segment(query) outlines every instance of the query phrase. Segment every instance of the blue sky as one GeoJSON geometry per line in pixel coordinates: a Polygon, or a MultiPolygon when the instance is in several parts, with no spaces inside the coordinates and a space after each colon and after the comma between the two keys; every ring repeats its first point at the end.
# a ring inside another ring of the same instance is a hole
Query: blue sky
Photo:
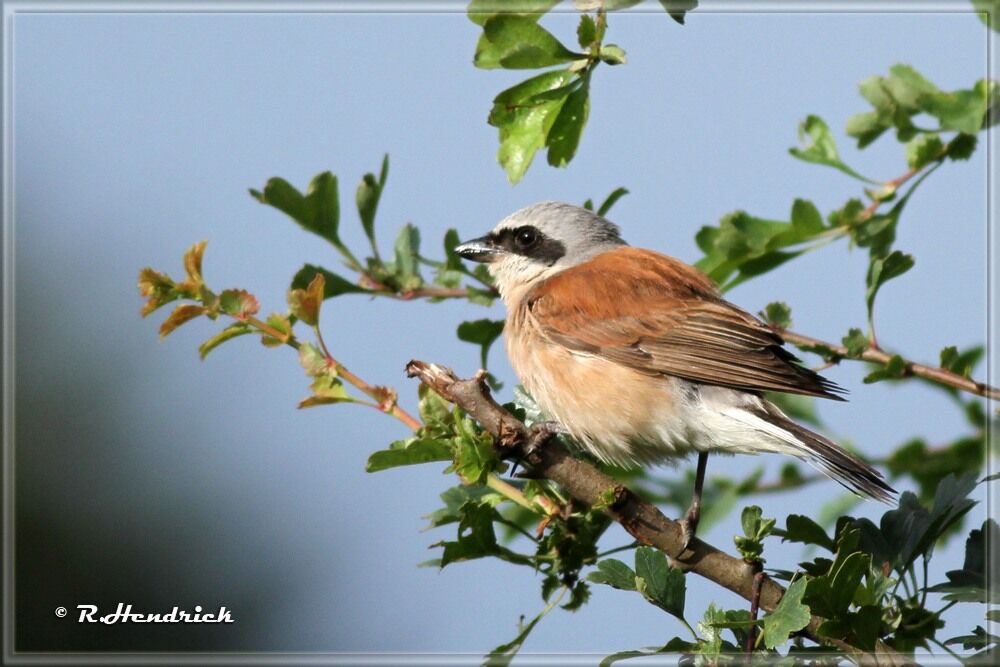
{"type": "MultiPolygon", "coordinates": [[[[631,243],[695,261],[694,232],[736,208],[773,219],[786,218],[794,197],[810,198],[825,212],[862,193],[839,172],[796,161],[787,154],[800,120],[816,112],[834,128],[844,159],[867,175],[886,180],[906,171],[902,147],[888,137],[859,154],[841,131],[848,116],[866,110],[856,84],[900,61],[911,64],[944,89],[965,88],[985,75],[987,30],[969,13],[694,12],[682,28],[658,11],[611,16],[608,40],[626,48],[629,64],[595,73],[590,118],[579,152],[568,169],[550,169],[540,156],[521,184],[512,187],[495,161],[496,133],[485,121],[492,97],[527,73],[476,70],[471,63],[478,27],[456,13],[181,13],[133,14],[123,2],[121,13],[20,14],[14,20],[13,179],[16,282],[17,477],[20,526],[43,526],[39,550],[77,555],[74,569],[53,562],[48,594],[18,612],[43,619],[55,637],[72,632],[50,619],[53,604],[72,606],[109,591],[138,604],[226,604],[239,620],[231,629],[152,637],[165,645],[257,650],[482,652],[515,636],[516,619],[541,609],[537,577],[485,560],[436,570],[416,567],[452,529],[420,532],[452,480],[433,465],[368,475],[362,468],[369,453],[406,434],[404,427],[362,407],[342,406],[296,411],[309,386],[290,350],[266,350],[248,338],[228,344],[201,363],[195,348],[219,326],[197,321],[158,343],[156,317],[140,320],[135,275],[145,265],[180,274],[183,250],[206,238],[205,276],[213,287],[243,286],[258,295],[265,311],[281,310],[289,278],[306,260],[336,268],[330,249],[245,192],[278,174],[303,189],[313,175],[328,168],[341,178],[344,238],[360,250],[364,239],[351,204],[357,181],[389,152],[392,167],[377,219],[384,249],[405,222],[420,226],[426,249],[437,248],[446,228],[476,237],[516,208],[545,198],[579,202],[624,185],[631,191],[610,214],[631,243]]],[[[880,341],[916,359],[934,362],[942,346],[982,344],[986,337],[986,162],[982,149],[967,163],[948,164],[926,182],[905,213],[896,246],[917,256],[916,268],[881,292],[876,316],[880,341]]],[[[461,320],[502,316],[502,306],[394,302],[350,296],[326,304],[325,337],[344,364],[373,383],[394,385],[410,408],[417,388],[401,372],[412,357],[444,363],[467,375],[478,367],[478,350],[453,338],[461,320]]],[[[731,291],[730,298],[752,312],[779,298],[791,305],[797,330],[831,341],[864,322],[865,255],[839,244],[731,291]]],[[[922,386],[861,385],[864,369],[849,363],[826,374],[851,390],[851,403],[820,406],[833,432],[875,456],[916,435],[941,443],[962,430],[961,414],[922,386]]],[[[578,614],[554,613],[535,631],[525,650],[605,652],[661,644],[682,629],[635,596],[603,588],[578,614]]],[[[832,481],[800,493],[758,498],[766,516],[813,512],[841,492],[832,481]]],[[[697,619],[709,599],[736,606],[736,598],[689,579],[689,618],[697,619]]],[[[760,463],[775,471],[780,459],[713,459],[709,472],[741,474],[760,463]]],[[[543,22],[568,44],[574,39],[574,16],[557,14],[543,22]]],[[[707,531],[706,539],[727,549],[737,524],[729,520],[707,531]]],[[[793,565],[801,551],[770,544],[774,566],[793,565]]],[[[498,346],[490,363],[510,389],[514,379],[498,346]]],[[[958,543],[936,557],[938,578],[962,553],[958,543]]],[[[125,639],[105,633],[94,642],[116,648],[125,639]]],[[[877,517],[883,509],[867,502],[854,513],[877,517]]],[[[625,532],[612,528],[607,546],[627,542],[625,532]]],[[[954,635],[973,627],[965,618],[954,635]]]]}

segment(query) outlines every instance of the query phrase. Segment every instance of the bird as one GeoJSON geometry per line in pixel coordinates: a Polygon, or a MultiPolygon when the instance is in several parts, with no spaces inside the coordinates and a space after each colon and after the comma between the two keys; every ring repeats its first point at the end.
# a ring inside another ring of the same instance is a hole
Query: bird
{"type": "Polygon", "coordinates": [[[550,200],[522,208],[500,221],[487,235],[459,244],[454,250],[465,259],[486,264],[507,310],[504,331],[506,352],[517,377],[548,418],[552,429],[567,434],[578,446],[602,462],[626,468],[675,462],[696,453],[698,461],[691,504],[681,522],[686,547],[695,536],[701,511],[701,495],[709,453],[736,454],[778,453],[802,459],[856,494],[890,504],[896,492],[875,469],[826,437],[797,424],[763,394],[781,392],[843,401],[844,389],[805,366],[786,348],[780,334],[760,319],[724,299],[711,279],[691,265],[662,253],[627,245],[617,225],[586,208],[550,200]]]}

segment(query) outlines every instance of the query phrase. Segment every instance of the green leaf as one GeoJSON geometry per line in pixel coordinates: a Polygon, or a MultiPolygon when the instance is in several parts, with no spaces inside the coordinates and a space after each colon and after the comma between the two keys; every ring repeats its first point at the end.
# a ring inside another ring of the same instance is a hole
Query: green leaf
{"type": "Polygon", "coordinates": [[[481,26],[491,17],[498,14],[513,14],[525,17],[533,17],[535,21],[557,4],[561,0],[472,0],[469,4],[467,10],[468,18],[474,23],[481,26]]]}
{"type": "Polygon", "coordinates": [[[498,151],[498,160],[505,170],[511,183],[517,183],[527,170],[536,152],[546,144],[549,133],[573,87],[568,85],[575,75],[566,69],[544,73],[526,80],[500,93],[494,100],[494,105],[489,118],[489,124],[498,128],[500,143],[498,151]]]}
{"type": "Polygon", "coordinates": [[[159,329],[159,337],[163,339],[177,328],[187,322],[206,313],[207,309],[203,305],[187,304],[181,304],[174,309],[171,314],[161,325],[159,329]]]}
{"type": "Polygon", "coordinates": [[[245,321],[258,312],[260,307],[256,297],[245,290],[230,289],[224,291],[219,294],[219,306],[222,311],[240,321],[245,321]]]}
{"type": "Polygon", "coordinates": [[[399,287],[402,291],[412,290],[421,286],[423,282],[419,272],[419,253],[420,237],[418,228],[408,223],[402,228],[397,236],[394,247],[395,254],[394,271],[399,287]]]}
{"type": "Polygon", "coordinates": [[[564,167],[573,159],[589,114],[589,77],[583,77],[581,85],[576,86],[567,96],[548,133],[545,142],[548,149],[547,158],[550,165],[557,167],[564,167]]]}
{"type": "MultiPolygon", "coordinates": [[[[860,150],[874,141],[886,131],[891,125],[891,121],[884,120],[878,112],[864,112],[853,116],[848,119],[845,130],[847,135],[857,139],[857,146],[860,150]]],[[[879,79],[881,77],[873,77],[879,79]]]]}
{"type": "Polygon", "coordinates": [[[938,88],[910,65],[902,64],[895,64],[890,69],[890,76],[884,80],[883,84],[887,91],[897,103],[906,109],[919,110],[921,98],[941,92],[938,88]]]}
{"type": "Polygon", "coordinates": [[[894,476],[908,475],[917,483],[921,500],[930,501],[933,497],[939,481],[949,474],[976,473],[982,469],[985,443],[981,433],[976,435],[958,438],[944,447],[929,447],[926,442],[918,438],[909,441],[892,453],[886,464],[888,470],[894,476]]]}
{"type": "Polygon", "coordinates": [[[960,90],[952,92],[939,92],[928,95],[921,99],[920,108],[939,119],[942,130],[951,130],[971,134],[975,134],[982,128],[988,104],[986,88],[982,87],[971,90],[960,90]]]}
{"type": "Polygon", "coordinates": [[[823,528],[810,518],[802,515],[792,514],[786,518],[786,529],[778,534],[782,537],[782,542],[799,542],[805,544],[811,544],[823,547],[831,552],[835,552],[836,546],[834,542],[823,528]]]}
{"type": "Polygon", "coordinates": [[[484,667],[507,667],[516,655],[531,632],[542,618],[554,607],[550,605],[546,607],[526,625],[519,624],[519,634],[511,641],[498,646],[491,651],[484,663],[484,667]]]}
{"type": "Polygon", "coordinates": [[[770,302],[760,314],[765,321],[769,324],[780,329],[787,329],[791,328],[792,324],[790,307],[785,302],[770,302]]]}
{"type": "Polygon", "coordinates": [[[581,14],[580,21],[577,30],[578,42],[581,48],[587,50],[597,42],[597,29],[596,24],[593,18],[586,14],[581,14]]]}
{"type": "Polygon", "coordinates": [[[866,297],[869,325],[872,321],[874,304],[877,293],[886,282],[902,275],[914,267],[915,261],[912,255],[905,254],[897,250],[882,258],[873,258],[869,266],[866,280],[867,286],[866,297]]]}
{"type": "Polygon", "coordinates": [[[353,293],[368,293],[369,290],[350,282],[344,278],[322,267],[311,264],[305,264],[295,275],[291,283],[291,289],[305,289],[313,280],[317,274],[322,274],[324,279],[324,289],[323,296],[324,300],[344,294],[353,293]]]}
{"type": "Polygon", "coordinates": [[[818,116],[810,115],[800,124],[799,131],[800,142],[804,145],[800,148],[790,148],[789,153],[804,161],[833,167],[850,176],[869,183],[877,183],[863,176],[849,167],[841,160],[833,138],[825,121],[818,116]]]}
{"type": "Polygon", "coordinates": [[[994,31],[1000,31],[1000,0],[972,0],[972,4],[978,15],[981,21],[994,31]]]}
{"type": "Polygon", "coordinates": [[[950,346],[941,350],[940,357],[940,367],[965,377],[969,377],[976,366],[983,357],[986,349],[982,346],[976,346],[959,353],[958,349],[954,346],[950,346]]]}
{"type": "Polygon", "coordinates": [[[664,552],[643,545],[636,550],[635,559],[636,588],[648,600],[665,611],[678,618],[683,618],[686,584],[684,574],[678,569],[670,566],[664,552]]]}
{"type": "Polygon", "coordinates": [[[378,252],[375,239],[374,226],[378,204],[387,178],[389,161],[387,153],[383,159],[380,174],[377,180],[374,174],[370,173],[365,174],[358,186],[356,193],[356,203],[363,229],[371,245],[374,254],[378,258],[378,252]]]}
{"type": "Polygon", "coordinates": [[[631,591],[636,591],[636,573],[627,565],[618,559],[607,558],[598,562],[596,570],[592,571],[586,576],[586,580],[596,583],[605,584],[622,590],[631,591]]]}
{"type": "Polygon", "coordinates": [[[800,236],[805,237],[810,237],[826,231],[822,216],[814,204],[810,201],[802,199],[795,199],[793,203],[791,214],[791,221],[792,225],[800,236]]]}
{"type": "Polygon", "coordinates": [[[290,340],[292,333],[292,321],[287,317],[279,313],[273,313],[267,317],[266,323],[269,327],[281,335],[276,337],[264,334],[261,338],[261,343],[267,347],[276,347],[286,343],[290,340]]]}
{"type": "Polygon", "coordinates": [[[660,3],[668,14],[678,23],[683,25],[685,22],[685,17],[687,12],[695,9],[698,5],[698,0],[660,0],[660,3]]]}
{"type": "Polygon", "coordinates": [[[630,192],[624,187],[618,187],[608,195],[599,207],[597,208],[596,213],[599,216],[605,216],[619,199],[630,192]]]}
{"type": "Polygon", "coordinates": [[[499,466],[499,459],[493,444],[493,438],[489,433],[477,431],[474,422],[466,416],[456,420],[457,437],[454,464],[454,470],[466,484],[482,483],[488,474],[499,466]]]}
{"type": "Polygon", "coordinates": [[[870,340],[859,328],[851,328],[846,336],[842,339],[842,343],[847,349],[848,357],[856,359],[861,357],[864,352],[870,348],[870,340]]]}
{"type": "Polygon", "coordinates": [[[905,377],[908,373],[906,361],[899,354],[894,354],[886,364],[865,376],[862,382],[869,384],[885,380],[898,379],[905,377]]]}
{"type": "Polygon", "coordinates": [[[282,178],[275,177],[268,180],[262,191],[250,190],[251,194],[260,202],[271,206],[285,213],[305,229],[322,237],[344,252],[346,248],[340,241],[338,232],[339,222],[339,203],[337,177],[327,170],[313,178],[304,195],[282,178]]]}
{"type": "Polygon", "coordinates": [[[946,154],[949,159],[954,160],[968,160],[975,151],[978,139],[975,135],[960,133],[947,143],[946,150],[946,154]]]}
{"type": "Polygon", "coordinates": [[[601,47],[599,54],[600,60],[610,66],[614,66],[624,64],[627,62],[625,51],[620,46],[613,44],[608,44],[601,47]]]}
{"type": "Polygon", "coordinates": [[[199,355],[203,361],[209,353],[223,343],[229,340],[246,334],[253,333],[254,329],[248,324],[243,322],[237,322],[227,327],[215,335],[203,342],[199,347],[199,355]]]}
{"type": "Polygon", "coordinates": [[[460,324],[457,330],[457,336],[460,340],[481,346],[481,353],[480,362],[483,369],[487,368],[488,353],[491,346],[503,332],[504,320],[481,319],[473,321],[467,321],[460,324]]]}
{"type": "Polygon", "coordinates": [[[801,577],[791,584],[782,597],[774,611],[764,618],[762,632],[758,640],[763,642],[768,649],[774,649],[786,642],[791,634],[806,627],[811,619],[810,608],[802,603],[802,598],[805,592],[807,578],[801,577]]]}
{"type": "Polygon", "coordinates": [[[991,600],[996,600],[1000,590],[1000,583],[988,577],[986,556],[989,546],[1000,543],[1000,527],[994,519],[987,519],[980,528],[971,531],[966,541],[964,564],[961,569],[948,571],[946,575],[948,581],[928,588],[930,592],[945,593],[944,600],[954,601],[986,603],[991,600]]]}
{"type": "Polygon", "coordinates": [[[906,144],[906,151],[907,163],[911,169],[919,169],[932,162],[941,159],[945,158],[945,148],[938,135],[933,133],[919,135],[906,144]]]}
{"type": "Polygon", "coordinates": [[[585,55],[572,52],[548,31],[537,23],[535,17],[512,14],[497,14],[486,19],[483,25],[483,33],[477,45],[474,61],[475,67],[486,68],[528,69],[547,67],[585,58],[585,55]]]}
{"type": "Polygon", "coordinates": [[[441,440],[414,437],[409,439],[392,443],[388,449],[374,452],[370,455],[365,468],[367,472],[376,472],[395,467],[418,464],[436,461],[450,461],[452,457],[452,450],[449,444],[441,440]]]}

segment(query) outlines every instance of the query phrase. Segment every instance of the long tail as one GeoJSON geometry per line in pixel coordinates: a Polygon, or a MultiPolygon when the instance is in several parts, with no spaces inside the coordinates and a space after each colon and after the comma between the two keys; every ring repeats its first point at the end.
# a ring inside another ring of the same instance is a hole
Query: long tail
{"type": "Polygon", "coordinates": [[[885,503],[893,503],[896,492],[884,479],[881,473],[828,439],[807,429],[791,420],[769,401],[761,401],[762,408],[752,410],[754,415],[792,436],[785,440],[802,451],[802,458],[820,471],[856,494],[866,496],[885,503]]]}

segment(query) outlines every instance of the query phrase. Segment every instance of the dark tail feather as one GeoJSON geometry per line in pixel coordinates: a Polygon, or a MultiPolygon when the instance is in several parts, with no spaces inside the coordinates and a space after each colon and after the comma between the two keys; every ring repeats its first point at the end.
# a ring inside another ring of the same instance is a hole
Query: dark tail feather
{"type": "Polygon", "coordinates": [[[765,401],[765,408],[756,415],[790,433],[806,446],[802,457],[813,466],[854,493],[889,504],[894,503],[894,497],[897,493],[884,479],[880,472],[871,467],[828,439],[805,428],[787,418],[777,407],[765,401]]]}

